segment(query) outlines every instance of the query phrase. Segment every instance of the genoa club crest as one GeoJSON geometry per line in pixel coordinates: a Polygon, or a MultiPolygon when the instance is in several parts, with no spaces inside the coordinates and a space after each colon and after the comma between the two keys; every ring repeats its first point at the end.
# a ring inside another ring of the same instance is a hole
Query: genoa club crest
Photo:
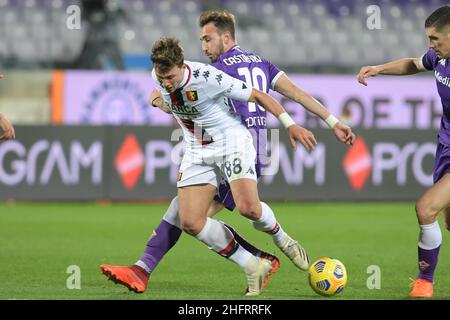
{"type": "Polygon", "coordinates": [[[196,90],[187,90],[189,91],[185,91],[187,99],[190,101],[197,101],[198,99],[198,95],[196,90]]]}

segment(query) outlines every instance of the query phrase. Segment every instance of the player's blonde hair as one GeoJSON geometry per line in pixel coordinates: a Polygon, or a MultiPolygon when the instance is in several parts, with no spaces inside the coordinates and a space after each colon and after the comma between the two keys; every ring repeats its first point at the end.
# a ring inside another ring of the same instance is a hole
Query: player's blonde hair
{"type": "Polygon", "coordinates": [[[231,36],[234,41],[235,37],[235,24],[236,20],[234,15],[227,11],[205,11],[200,15],[199,20],[199,26],[202,27],[211,22],[213,22],[215,27],[222,33],[227,31],[230,32],[231,36]]]}
{"type": "Polygon", "coordinates": [[[182,67],[184,63],[184,50],[181,46],[179,40],[174,37],[162,37],[156,41],[152,49],[151,54],[151,59],[153,63],[155,68],[159,69],[162,72],[166,72],[175,66],[182,67]]]}

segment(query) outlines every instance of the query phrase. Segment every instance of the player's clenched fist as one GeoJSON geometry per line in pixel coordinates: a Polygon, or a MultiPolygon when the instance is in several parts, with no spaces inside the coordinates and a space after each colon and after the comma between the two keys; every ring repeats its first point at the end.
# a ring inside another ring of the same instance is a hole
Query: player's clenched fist
{"type": "Polygon", "coordinates": [[[367,86],[367,84],[365,80],[366,78],[375,76],[379,74],[379,70],[376,67],[372,66],[365,66],[363,67],[362,67],[357,77],[359,83],[363,84],[363,85],[367,86]]]}
{"type": "Polygon", "coordinates": [[[289,126],[287,130],[288,130],[289,139],[292,147],[295,152],[296,150],[296,141],[298,141],[304,146],[307,151],[310,151],[314,149],[314,148],[317,144],[317,142],[312,132],[306,129],[301,127],[298,125],[292,125],[290,126],[289,126]]]}

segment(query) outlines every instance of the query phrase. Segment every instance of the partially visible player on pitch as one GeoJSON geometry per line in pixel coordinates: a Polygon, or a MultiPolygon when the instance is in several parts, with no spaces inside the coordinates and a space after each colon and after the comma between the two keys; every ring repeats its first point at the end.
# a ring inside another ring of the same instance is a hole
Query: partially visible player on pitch
{"type": "Polygon", "coordinates": [[[14,139],[15,137],[15,131],[13,126],[11,123],[3,113],[0,113],[0,127],[3,131],[3,134],[1,134],[0,139],[1,140],[7,140],[14,139]]]}
{"type": "MultiPolygon", "coordinates": [[[[215,67],[234,77],[242,80],[251,86],[257,86],[267,92],[272,89],[302,104],[308,110],[316,114],[330,125],[338,140],[351,145],[354,140],[354,135],[349,127],[341,124],[316,100],[296,86],[286,75],[270,62],[255,54],[243,50],[235,43],[235,20],[233,15],[227,12],[219,11],[211,11],[202,13],[199,19],[201,30],[200,36],[203,52],[208,56],[215,67]],[[252,79],[259,79],[258,83],[253,84],[252,79]]],[[[145,269],[147,277],[143,278],[138,284],[142,291],[146,288],[148,277],[163,257],[176,242],[181,232],[178,217],[178,197],[172,200],[171,205],[148,243],[144,254],[136,264],[145,269]]],[[[267,134],[266,111],[256,104],[234,100],[230,103],[234,111],[240,115],[243,124],[250,130],[257,153],[256,165],[257,177],[261,174],[261,169],[266,163],[267,152],[266,147],[267,134]]],[[[297,243],[284,233],[284,241],[280,242],[277,234],[273,236],[275,242],[280,248],[294,263],[299,269],[306,270],[308,263],[308,258],[305,250],[297,243]]],[[[210,217],[225,207],[232,211],[236,206],[227,181],[223,180],[218,189],[218,193],[208,212],[210,217]]],[[[231,227],[227,226],[233,233],[238,243],[257,256],[267,257],[275,264],[279,264],[276,258],[254,247],[237,234],[231,227]]],[[[119,277],[132,279],[135,267],[109,266],[119,277]]],[[[154,92],[150,100],[157,104],[161,102],[159,92],[154,92]]],[[[169,111],[164,105],[159,105],[165,112],[169,111]]]]}
{"type": "Polygon", "coordinates": [[[438,135],[438,142],[434,167],[434,185],[427,190],[416,202],[416,212],[420,229],[418,247],[418,265],[419,273],[416,279],[410,284],[413,288],[410,293],[410,297],[433,297],[433,289],[434,272],[437,265],[439,252],[442,240],[442,236],[439,224],[437,220],[440,212],[445,212],[447,230],[449,229],[450,213],[450,84],[450,6],[444,6],[433,12],[425,21],[425,31],[429,41],[429,50],[419,58],[406,58],[375,66],[366,66],[361,69],[357,77],[360,83],[367,86],[366,78],[380,75],[410,75],[425,71],[434,71],[438,92],[441,98],[443,114],[438,135]]]}
{"type": "MultiPolygon", "coordinates": [[[[3,132],[4,133],[0,135],[0,140],[5,140],[14,139],[15,137],[15,131],[13,126],[6,116],[2,113],[0,113],[0,128],[3,132]]],[[[0,79],[4,78],[3,74],[0,74],[0,79]]]]}

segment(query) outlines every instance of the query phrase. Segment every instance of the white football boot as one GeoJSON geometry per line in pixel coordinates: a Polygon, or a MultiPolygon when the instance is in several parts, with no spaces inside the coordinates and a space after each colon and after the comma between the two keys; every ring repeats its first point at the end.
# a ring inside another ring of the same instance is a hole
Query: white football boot
{"type": "Polygon", "coordinates": [[[249,271],[255,269],[255,261],[249,262],[249,266],[245,268],[247,279],[248,288],[245,294],[247,296],[255,296],[260,294],[264,285],[267,281],[265,280],[270,277],[273,266],[270,260],[267,259],[254,257],[256,260],[257,258],[256,265],[257,263],[256,271],[249,271]],[[254,266],[252,268],[250,264],[254,266]]]}
{"type": "Polygon", "coordinates": [[[306,251],[297,241],[293,239],[285,232],[283,239],[279,242],[275,242],[280,249],[294,264],[296,266],[300,269],[306,271],[308,270],[310,261],[308,255],[306,251]]]}

